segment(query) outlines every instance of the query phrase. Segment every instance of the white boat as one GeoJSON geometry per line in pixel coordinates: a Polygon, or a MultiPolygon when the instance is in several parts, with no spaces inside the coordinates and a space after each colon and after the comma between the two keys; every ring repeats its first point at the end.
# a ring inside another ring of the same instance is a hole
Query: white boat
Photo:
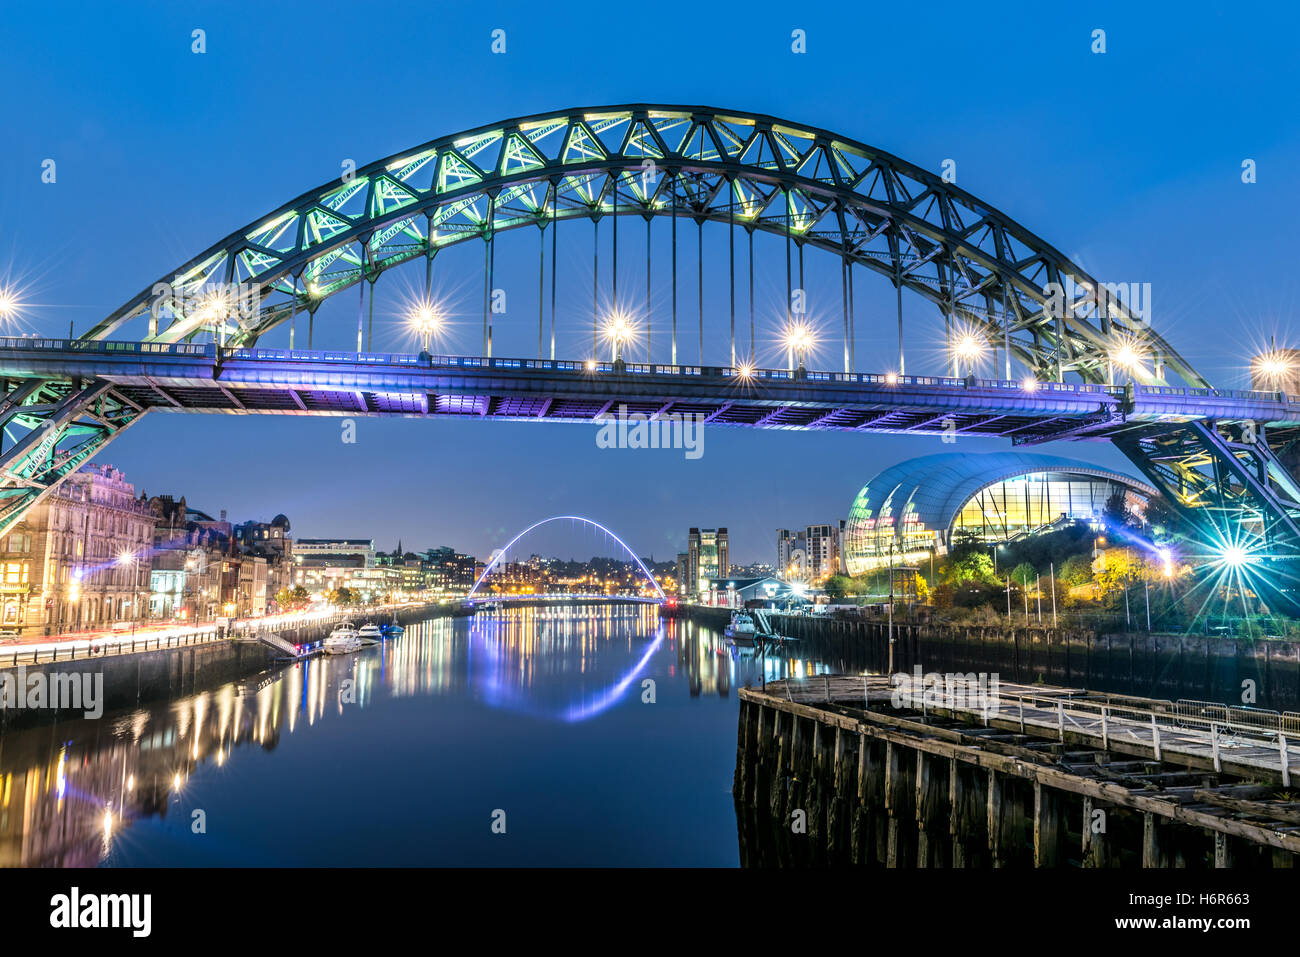
{"type": "Polygon", "coordinates": [[[358,636],[364,640],[380,641],[383,637],[383,633],[380,626],[372,622],[366,622],[357,632],[358,636]]]}
{"type": "Polygon", "coordinates": [[[725,631],[726,636],[734,638],[739,637],[752,638],[756,632],[756,626],[752,616],[743,612],[733,612],[730,624],[725,631]]]}
{"type": "Polygon", "coordinates": [[[334,628],[324,641],[322,646],[325,653],[330,654],[344,654],[358,651],[364,643],[358,632],[350,621],[344,621],[334,628]]]}

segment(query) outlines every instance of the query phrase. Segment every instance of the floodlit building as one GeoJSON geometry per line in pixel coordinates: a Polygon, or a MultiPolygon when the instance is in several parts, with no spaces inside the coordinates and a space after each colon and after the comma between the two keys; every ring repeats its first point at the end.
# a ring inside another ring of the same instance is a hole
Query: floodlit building
{"type": "Polygon", "coordinates": [[[689,576],[690,560],[689,552],[681,552],[677,554],[676,561],[677,570],[676,573],[676,593],[680,596],[686,596],[687,594],[690,580],[689,576]]]}
{"type": "Polygon", "coordinates": [[[729,542],[727,528],[720,527],[715,529],[690,528],[688,535],[688,580],[686,595],[701,595],[709,590],[709,579],[724,576],[730,568],[729,553],[729,542]]]}
{"type": "Polygon", "coordinates": [[[711,605],[735,608],[745,607],[749,603],[776,604],[803,597],[805,593],[800,587],[770,576],[715,578],[710,580],[706,601],[711,605]]]}
{"type": "Polygon", "coordinates": [[[907,564],[947,552],[956,537],[966,535],[988,542],[1009,541],[1055,529],[1076,520],[1099,524],[1109,501],[1120,495],[1126,508],[1140,513],[1157,490],[1135,478],[1088,463],[1057,456],[999,452],[984,454],[945,453],[911,459],[885,469],[863,487],[852,504],[844,535],[843,548],[848,573],[855,575],[890,564],[907,564]]]}
{"type": "Polygon", "coordinates": [[[807,580],[807,532],[803,530],[777,529],[777,569],[779,574],[790,580],[807,580]]]}
{"type": "Polygon", "coordinates": [[[373,539],[303,539],[296,540],[292,548],[294,564],[298,566],[315,567],[347,567],[374,568],[376,564],[376,552],[373,539]]]}
{"type": "Polygon", "coordinates": [[[817,582],[842,571],[841,538],[845,523],[810,525],[801,530],[777,529],[777,572],[788,580],[817,582]]]}
{"type": "Polygon", "coordinates": [[[147,615],[153,521],[148,504],[136,497],[134,487],[111,465],[88,464],[79,469],[29,511],[0,542],[0,607],[3,627],[27,634],[54,634],[142,620],[147,615]]]}

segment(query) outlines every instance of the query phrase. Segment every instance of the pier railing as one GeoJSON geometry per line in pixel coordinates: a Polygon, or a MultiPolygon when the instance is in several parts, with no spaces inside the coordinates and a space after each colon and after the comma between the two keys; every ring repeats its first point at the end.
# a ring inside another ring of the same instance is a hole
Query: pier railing
{"type": "Polygon", "coordinates": [[[1164,753],[1179,753],[1201,759],[1220,772],[1225,759],[1243,767],[1279,774],[1285,787],[1300,770],[1292,765],[1294,753],[1289,744],[1300,728],[1300,713],[1241,708],[1184,700],[1173,702],[1122,697],[1084,695],[1065,688],[1041,693],[1021,685],[1001,687],[960,680],[944,681],[918,687],[916,682],[894,685],[884,676],[819,676],[768,683],[767,691],[795,702],[852,704],[869,709],[871,701],[889,700],[927,716],[931,712],[971,716],[986,725],[1017,726],[1020,732],[1048,729],[1064,743],[1067,732],[1075,739],[1095,740],[1104,750],[1121,743],[1147,750],[1159,761],[1164,753]]]}

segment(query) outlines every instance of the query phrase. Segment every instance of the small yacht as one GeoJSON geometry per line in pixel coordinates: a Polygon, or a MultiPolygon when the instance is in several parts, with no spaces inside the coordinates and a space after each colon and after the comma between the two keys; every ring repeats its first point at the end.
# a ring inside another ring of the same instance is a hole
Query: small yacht
{"type": "Polygon", "coordinates": [[[756,634],[756,626],[753,619],[749,614],[742,612],[733,612],[730,624],[725,631],[726,636],[734,638],[740,637],[751,638],[756,634]]]}
{"type": "Polygon", "coordinates": [[[384,636],[380,626],[372,622],[367,622],[357,632],[359,638],[363,640],[380,641],[384,636]]]}
{"type": "Polygon", "coordinates": [[[395,620],[382,626],[383,631],[386,637],[397,637],[403,634],[404,627],[395,620]]]}
{"type": "Polygon", "coordinates": [[[323,650],[328,654],[344,654],[358,651],[363,645],[363,641],[358,632],[350,621],[344,621],[334,628],[323,643],[323,650]]]}

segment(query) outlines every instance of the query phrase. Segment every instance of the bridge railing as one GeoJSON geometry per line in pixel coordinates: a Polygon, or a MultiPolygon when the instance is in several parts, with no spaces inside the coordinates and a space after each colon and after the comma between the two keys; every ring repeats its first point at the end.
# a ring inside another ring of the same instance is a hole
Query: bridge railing
{"type": "MultiPolygon", "coordinates": [[[[249,360],[332,362],[377,366],[478,369],[520,369],[566,372],[714,377],[775,382],[803,381],[901,387],[974,388],[1024,393],[1035,392],[1123,396],[1125,387],[1111,385],[935,376],[909,376],[874,373],[849,373],[807,370],[799,373],[788,369],[744,369],[724,366],[624,363],[619,369],[615,362],[592,360],[558,360],[468,356],[219,347],[215,344],[144,342],[0,336],[0,350],[47,352],[72,352],[108,355],[170,355],[249,360]]],[[[1300,397],[1281,392],[1136,385],[1134,395],[1233,399],[1282,404],[1300,409],[1300,397]]]]}

